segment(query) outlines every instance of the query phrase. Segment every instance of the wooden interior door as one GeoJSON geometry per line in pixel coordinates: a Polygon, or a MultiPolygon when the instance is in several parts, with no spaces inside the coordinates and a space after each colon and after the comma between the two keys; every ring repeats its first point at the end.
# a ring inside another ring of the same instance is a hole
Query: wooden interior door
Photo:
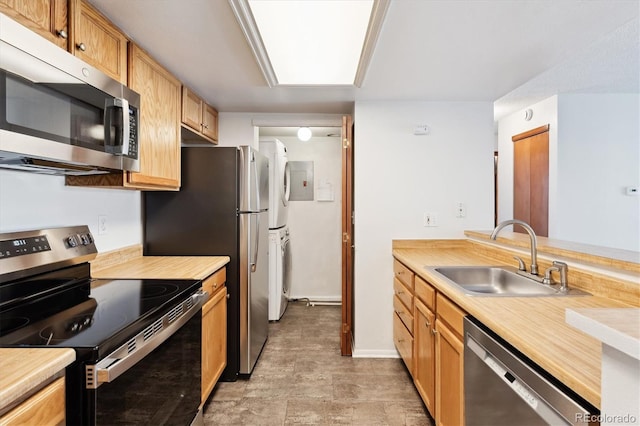
{"type": "Polygon", "coordinates": [[[349,357],[352,353],[353,327],[353,252],[354,248],[353,233],[353,131],[351,116],[344,116],[342,120],[342,132],[341,130],[343,148],[342,157],[342,308],[341,345],[341,354],[349,357]]]}
{"type": "MultiPolygon", "coordinates": [[[[545,125],[511,137],[514,144],[514,218],[529,223],[538,236],[548,236],[548,202],[549,180],[549,125],[545,125]]],[[[518,227],[513,230],[521,232],[518,227]]]]}

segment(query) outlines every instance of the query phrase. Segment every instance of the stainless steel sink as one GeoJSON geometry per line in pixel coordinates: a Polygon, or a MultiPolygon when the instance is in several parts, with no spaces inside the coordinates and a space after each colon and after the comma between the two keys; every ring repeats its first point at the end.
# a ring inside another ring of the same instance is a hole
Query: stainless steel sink
{"type": "Polygon", "coordinates": [[[444,266],[440,267],[426,267],[431,271],[438,274],[452,285],[470,296],[508,296],[512,297],[547,296],[585,295],[589,294],[576,289],[571,289],[567,292],[558,292],[559,285],[547,285],[539,283],[532,279],[519,275],[515,268],[492,266],[444,266]]]}

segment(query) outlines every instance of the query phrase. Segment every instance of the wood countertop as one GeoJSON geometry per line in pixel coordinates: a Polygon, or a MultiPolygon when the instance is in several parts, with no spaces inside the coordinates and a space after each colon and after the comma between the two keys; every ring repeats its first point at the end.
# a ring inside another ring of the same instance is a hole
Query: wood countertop
{"type": "Polygon", "coordinates": [[[226,265],[231,259],[227,256],[139,256],[125,261],[118,264],[94,270],[92,266],[92,278],[105,279],[204,279],[226,265]]]}
{"type": "Polygon", "coordinates": [[[65,367],[75,361],[75,351],[71,349],[54,348],[0,348],[0,362],[2,373],[0,377],[0,413],[7,411],[40,389],[64,371],[65,367]]]}
{"type": "Polygon", "coordinates": [[[499,265],[504,263],[481,255],[464,240],[434,242],[431,247],[404,247],[394,244],[393,256],[430,283],[439,291],[480,321],[540,366],[596,407],[600,407],[601,344],[597,339],[576,329],[565,322],[566,309],[605,308],[628,308],[627,304],[607,298],[594,296],[543,297],[492,297],[470,296],[453,287],[435,273],[431,273],[425,266],[482,265],[499,265]]]}

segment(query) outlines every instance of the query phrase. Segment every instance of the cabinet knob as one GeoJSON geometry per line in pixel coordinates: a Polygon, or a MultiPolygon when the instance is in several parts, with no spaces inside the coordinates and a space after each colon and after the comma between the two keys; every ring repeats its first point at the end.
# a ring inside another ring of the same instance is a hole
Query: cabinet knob
{"type": "Polygon", "coordinates": [[[75,46],[80,50],[84,52],[85,50],[86,52],[86,45],[84,43],[80,43],[75,46]]]}
{"type": "Polygon", "coordinates": [[[426,326],[430,327],[431,324],[429,320],[426,320],[426,326]]]}
{"type": "Polygon", "coordinates": [[[436,336],[438,332],[437,330],[433,329],[432,328],[431,333],[435,336],[436,336]]]}
{"type": "Polygon", "coordinates": [[[219,283],[213,283],[213,288],[217,288],[218,284],[219,283]]]}
{"type": "Polygon", "coordinates": [[[209,126],[203,123],[202,124],[203,128],[208,129],[209,129],[209,126]]]}
{"type": "Polygon", "coordinates": [[[67,34],[66,30],[62,29],[62,30],[55,31],[59,37],[63,39],[67,39],[68,38],[68,34],[67,34]]]}

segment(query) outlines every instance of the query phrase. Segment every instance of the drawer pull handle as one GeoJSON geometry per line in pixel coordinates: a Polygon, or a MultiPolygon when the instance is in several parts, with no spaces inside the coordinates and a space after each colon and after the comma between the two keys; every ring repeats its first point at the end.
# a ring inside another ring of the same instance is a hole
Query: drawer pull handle
{"type": "Polygon", "coordinates": [[[398,295],[403,294],[404,294],[404,291],[400,290],[401,291],[397,291],[397,293],[398,295]]]}

